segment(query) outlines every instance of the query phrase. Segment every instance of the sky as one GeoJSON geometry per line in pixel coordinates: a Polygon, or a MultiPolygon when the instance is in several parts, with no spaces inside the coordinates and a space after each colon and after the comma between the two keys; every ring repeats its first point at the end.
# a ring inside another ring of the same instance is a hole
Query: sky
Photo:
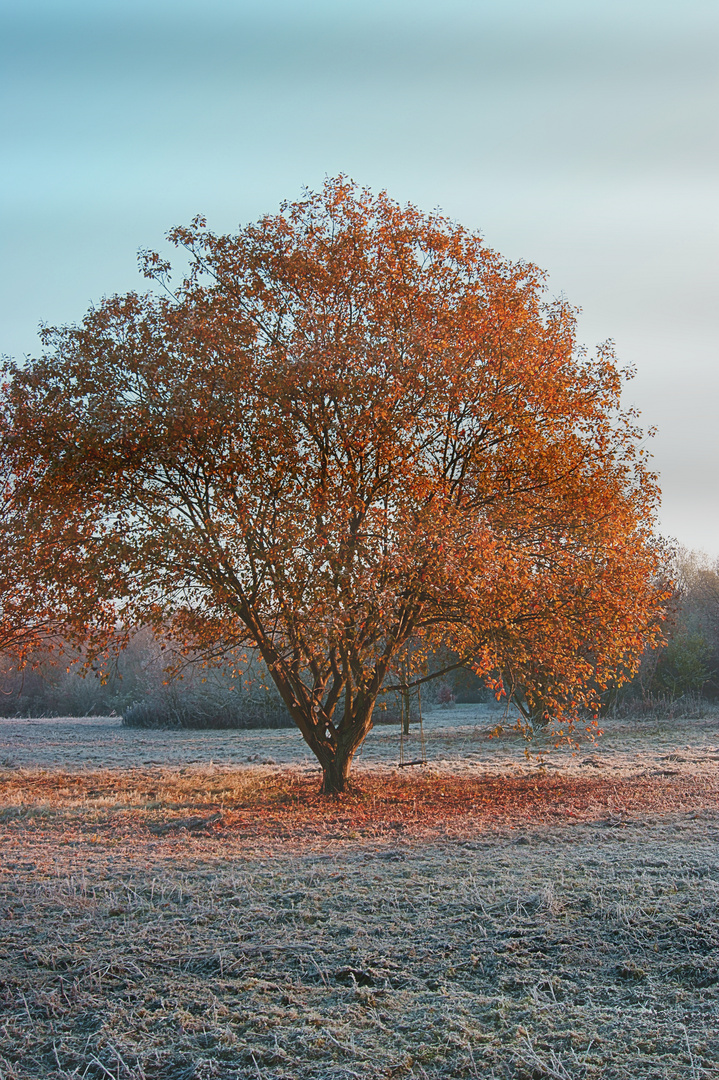
{"type": "Polygon", "coordinates": [[[139,248],[162,249],[166,230],[203,213],[213,231],[231,231],[340,173],[427,211],[438,207],[508,258],[532,261],[548,272],[547,290],[581,307],[580,336],[589,349],[611,337],[621,362],[637,369],[624,401],[640,410],[642,426],[658,430],[648,443],[663,491],[661,530],[681,544],[719,557],[719,215],[718,211],[719,7],[713,0],[267,0],[0,0],[0,245],[0,352],[17,358],[38,353],[37,326],[79,322],[90,305],[113,293],[146,288],[136,266],[139,248]]]}

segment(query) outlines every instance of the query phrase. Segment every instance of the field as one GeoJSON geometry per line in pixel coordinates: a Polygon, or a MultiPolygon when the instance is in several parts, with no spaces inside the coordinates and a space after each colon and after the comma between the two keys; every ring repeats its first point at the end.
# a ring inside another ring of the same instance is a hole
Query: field
{"type": "Polygon", "coordinates": [[[515,735],[490,738],[498,713],[464,705],[429,715],[427,729],[428,768],[399,770],[397,728],[375,728],[357,765],[355,792],[334,802],[317,796],[318,775],[296,732],[162,732],[125,730],[116,719],[0,721],[0,917],[0,1079],[174,1080],[386,1077],[611,1078],[719,1078],[719,718],[611,722],[598,746],[527,760],[515,735]]]}

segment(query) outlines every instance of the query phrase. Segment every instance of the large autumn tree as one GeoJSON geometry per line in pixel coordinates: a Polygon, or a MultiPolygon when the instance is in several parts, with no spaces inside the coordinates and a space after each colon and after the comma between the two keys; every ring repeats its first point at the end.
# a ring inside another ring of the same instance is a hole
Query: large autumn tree
{"type": "Polygon", "coordinates": [[[116,600],[116,619],[179,624],[192,643],[230,647],[249,641],[262,656],[296,725],[321,764],[325,792],[344,789],[353,757],[369,731],[378,696],[414,665],[415,682],[422,655],[440,646],[518,695],[535,715],[570,716],[594,708],[603,686],[632,672],[643,648],[658,632],[663,600],[656,583],[660,557],[652,534],[658,489],[643,459],[633,418],[620,410],[621,373],[608,346],[589,359],[576,345],[574,311],[563,301],[546,300],[541,273],[530,264],[506,262],[474,235],[437,214],[427,215],[356,187],[341,177],[232,235],[214,235],[200,219],[169,234],[190,269],[174,283],[169,264],[150,252],[144,260],[146,274],[163,290],[107,299],[79,325],[46,332],[44,356],[15,371],[11,394],[17,459],[43,464],[31,491],[38,515],[86,509],[95,523],[82,546],[95,588],[116,600]]]}

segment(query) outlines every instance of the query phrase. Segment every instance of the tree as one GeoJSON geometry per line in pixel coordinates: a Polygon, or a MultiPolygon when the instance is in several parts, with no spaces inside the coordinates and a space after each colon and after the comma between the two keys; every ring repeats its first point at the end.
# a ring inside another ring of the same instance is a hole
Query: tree
{"type": "Polygon", "coordinates": [[[37,514],[87,509],[97,525],[85,548],[95,590],[117,603],[115,619],[174,621],[192,647],[231,648],[248,641],[259,650],[296,725],[321,764],[325,792],[344,790],[353,757],[371,728],[374,705],[386,688],[422,679],[422,658],[441,644],[501,690],[502,674],[529,689],[541,683],[542,707],[561,717],[596,708],[597,692],[618,672],[632,672],[644,645],[658,636],[664,597],[656,582],[662,554],[652,534],[658,489],[639,448],[640,432],[619,401],[623,377],[607,344],[590,360],[575,344],[575,312],[563,301],[545,301],[541,273],[530,264],[505,262],[475,235],[443,218],[372,194],[341,177],[232,235],[214,235],[200,218],[168,237],[190,257],[188,274],[174,287],[168,262],[146,252],[144,270],[166,293],[112,297],[87,314],[82,325],[46,331],[44,356],[13,372],[12,395],[16,453],[44,466],[31,491],[37,514]]]}
{"type": "Polygon", "coordinates": [[[674,587],[665,633],[666,646],[644,660],[644,677],[649,676],[651,689],[675,698],[687,693],[701,693],[716,696],[719,672],[719,560],[709,558],[705,553],[679,548],[673,553],[672,568],[674,587]]]}

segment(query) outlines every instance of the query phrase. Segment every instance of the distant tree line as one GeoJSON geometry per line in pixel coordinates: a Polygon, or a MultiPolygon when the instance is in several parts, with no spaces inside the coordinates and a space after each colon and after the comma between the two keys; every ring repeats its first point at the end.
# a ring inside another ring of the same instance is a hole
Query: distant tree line
{"type": "Polygon", "coordinates": [[[85,653],[70,643],[53,642],[51,647],[38,646],[27,658],[24,668],[18,669],[16,656],[8,654],[0,659],[0,716],[121,716],[126,725],[134,727],[195,728],[240,728],[292,726],[292,722],[261,660],[251,652],[231,659],[220,667],[207,666],[198,658],[178,658],[173,642],[161,639],[145,627],[133,634],[125,648],[101,662],[88,665],[85,653]]]}
{"type": "Polygon", "coordinates": [[[701,552],[681,550],[675,560],[675,596],[666,632],[668,640],[665,648],[646,654],[637,680],[644,691],[665,694],[673,698],[689,693],[700,694],[714,700],[719,694],[719,559],[712,560],[701,552]]]}
{"type": "MultiPolygon", "coordinates": [[[[261,659],[249,650],[239,673],[228,666],[207,669],[200,663],[185,663],[175,675],[167,671],[168,650],[149,629],[140,629],[112,661],[88,669],[81,650],[69,641],[39,639],[20,670],[16,654],[0,653],[0,717],[80,716],[120,716],[128,726],[143,727],[221,728],[292,727],[291,719],[261,659]]],[[[665,629],[666,643],[644,653],[638,673],[616,693],[606,693],[607,709],[619,706],[628,713],[643,706],[651,709],[659,701],[675,702],[689,698],[715,701],[719,696],[719,559],[711,559],[703,553],[680,548],[673,564],[674,595],[665,629]]],[[[468,667],[459,667],[423,688],[427,706],[484,703],[493,700],[493,691],[468,667]]],[[[399,697],[393,693],[381,700],[374,722],[399,722],[399,697]]],[[[435,666],[449,666],[447,655],[437,656],[435,666]]],[[[416,712],[416,697],[412,695],[412,711],[416,712]]]]}
{"type": "MultiPolygon", "coordinates": [[[[67,640],[38,641],[19,668],[17,653],[0,653],[0,717],[119,716],[126,726],[144,728],[232,729],[294,726],[261,658],[252,650],[245,650],[242,656],[225,658],[223,664],[208,667],[202,657],[181,657],[182,643],[159,638],[148,628],[141,628],[132,635],[127,646],[102,662],[89,662],[85,652],[67,640]]],[[[494,694],[470,668],[458,668],[443,678],[425,684],[423,700],[427,706],[488,702],[494,694]]],[[[380,697],[374,723],[399,723],[401,709],[399,694],[392,692],[380,697]]],[[[416,692],[410,693],[409,714],[415,719],[418,711],[416,692]]],[[[432,667],[447,666],[447,655],[432,656],[432,667]]]]}
{"type": "MultiPolygon", "coordinates": [[[[219,728],[292,727],[292,721],[261,659],[248,650],[239,671],[229,666],[208,669],[199,662],[186,662],[176,674],[168,673],[168,645],[159,641],[149,629],[140,629],[114,659],[93,670],[84,665],[82,652],[68,642],[39,642],[20,671],[15,654],[0,654],[0,717],[120,715],[129,727],[219,728]]],[[[666,644],[645,652],[637,675],[617,692],[605,695],[608,710],[619,705],[625,712],[654,707],[661,700],[674,703],[683,699],[719,699],[719,561],[700,552],[681,549],[674,562],[674,596],[665,630],[666,644]]],[[[484,703],[493,700],[493,692],[469,667],[458,667],[424,687],[424,700],[427,706],[484,703]]],[[[392,693],[382,698],[374,721],[378,723],[399,722],[400,709],[398,695],[392,693]]],[[[434,666],[449,666],[447,655],[436,655],[434,666]]],[[[412,694],[412,712],[416,713],[416,696],[412,694]]]]}

